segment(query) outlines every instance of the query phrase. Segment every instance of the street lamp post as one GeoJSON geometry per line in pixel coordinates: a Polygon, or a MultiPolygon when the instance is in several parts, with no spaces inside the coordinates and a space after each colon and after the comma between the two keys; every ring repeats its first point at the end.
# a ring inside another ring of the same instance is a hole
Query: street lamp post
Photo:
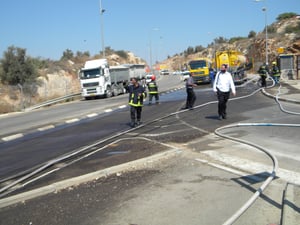
{"type": "Polygon", "coordinates": [[[262,11],[266,12],[265,13],[265,51],[266,57],[265,55],[266,59],[266,65],[268,65],[268,31],[267,27],[268,29],[267,24],[267,9],[268,8],[264,7],[263,6],[262,11]]]}
{"type": "Polygon", "coordinates": [[[102,8],[102,0],[98,0],[100,1],[100,11],[101,27],[101,38],[102,50],[103,58],[105,58],[105,53],[104,38],[103,23],[103,14],[105,11],[106,10],[102,8]]]}
{"type": "Polygon", "coordinates": [[[152,73],[152,65],[153,67],[152,62],[152,31],[159,31],[159,28],[152,28],[150,32],[149,43],[149,51],[150,57],[149,55],[150,59],[149,59],[150,61],[150,70],[152,73]]]}
{"type": "Polygon", "coordinates": [[[268,64],[268,34],[267,19],[267,13],[266,0],[254,0],[255,2],[259,2],[264,1],[265,3],[265,7],[262,8],[262,10],[265,14],[265,62],[267,66],[268,64]]]}

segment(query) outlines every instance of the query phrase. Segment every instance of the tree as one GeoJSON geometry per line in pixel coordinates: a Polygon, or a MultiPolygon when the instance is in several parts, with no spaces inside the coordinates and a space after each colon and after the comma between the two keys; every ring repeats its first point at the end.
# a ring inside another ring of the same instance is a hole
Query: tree
{"type": "Polygon", "coordinates": [[[190,48],[189,46],[185,52],[185,54],[186,56],[191,54],[195,53],[194,48],[190,46],[190,48]]]}
{"type": "Polygon", "coordinates": [[[122,50],[118,50],[120,51],[116,51],[115,53],[122,58],[127,59],[128,59],[128,55],[127,52],[126,52],[122,50]]]}
{"type": "Polygon", "coordinates": [[[252,38],[256,36],[256,32],[252,30],[252,31],[249,32],[248,37],[248,38],[252,38]]]}
{"type": "Polygon", "coordinates": [[[282,20],[291,18],[296,16],[297,14],[293,12],[288,12],[290,13],[283,13],[279,15],[278,16],[276,19],[277,21],[281,21],[282,20]]]}
{"type": "Polygon", "coordinates": [[[73,59],[74,55],[73,51],[69,49],[66,49],[63,53],[63,57],[62,55],[61,60],[69,60],[73,59]]]}
{"type": "Polygon", "coordinates": [[[214,41],[217,45],[218,44],[228,43],[228,39],[225,38],[220,36],[220,37],[214,39],[214,41]]]}
{"type": "Polygon", "coordinates": [[[199,45],[195,47],[195,51],[196,53],[199,52],[203,51],[205,48],[201,45],[199,45]]]}
{"type": "Polygon", "coordinates": [[[28,57],[26,57],[26,49],[18,48],[19,47],[10,46],[6,52],[4,52],[4,56],[1,60],[1,65],[2,69],[0,71],[0,78],[2,83],[5,84],[14,85],[18,85],[18,84],[22,85],[25,83],[31,83],[35,82],[38,76],[38,73],[34,65],[32,58],[28,57]]]}

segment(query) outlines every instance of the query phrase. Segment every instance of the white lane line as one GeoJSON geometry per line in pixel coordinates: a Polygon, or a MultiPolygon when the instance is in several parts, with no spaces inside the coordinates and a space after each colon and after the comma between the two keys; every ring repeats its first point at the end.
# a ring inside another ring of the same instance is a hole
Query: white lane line
{"type": "Polygon", "coordinates": [[[127,105],[122,105],[118,107],[119,109],[126,108],[127,105]]]}
{"type": "Polygon", "coordinates": [[[103,111],[107,113],[108,112],[112,112],[114,110],[110,109],[105,109],[107,110],[103,111]]]}
{"type": "Polygon", "coordinates": [[[2,138],[3,141],[10,141],[15,139],[20,138],[24,136],[22,133],[17,133],[19,134],[16,134],[5,137],[2,138]]]}
{"type": "Polygon", "coordinates": [[[47,126],[41,127],[36,130],[41,131],[45,131],[46,130],[55,128],[55,126],[53,125],[49,125],[47,126]]]}
{"type": "Polygon", "coordinates": [[[79,121],[79,119],[78,118],[74,118],[74,119],[67,120],[66,123],[73,123],[79,121]]]}
{"type": "Polygon", "coordinates": [[[90,113],[92,114],[88,114],[87,117],[89,117],[89,118],[98,116],[98,114],[96,113],[90,113]]]}

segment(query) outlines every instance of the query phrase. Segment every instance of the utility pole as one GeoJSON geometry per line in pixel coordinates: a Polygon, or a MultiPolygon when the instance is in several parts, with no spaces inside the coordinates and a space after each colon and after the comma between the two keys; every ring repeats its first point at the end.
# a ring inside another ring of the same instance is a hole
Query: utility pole
{"type": "Polygon", "coordinates": [[[100,12],[101,28],[101,38],[102,50],[103,58],[105,58],[105,53],[104,38],[103,23],[103,14],[105,11],[106,10],[102,8],[102,0],[98,0],[100,1],[100,12]]]}
{"type": "Polygon", "coordinates": [[[265,62],[267,66],[268,64],[268,33],[267,18],[267,9],[266,4],[267,6],[267,0],[254,0],[254,2],[260,2],[264,1],[265,3],[265,7],[262,8],[262,10],[265,14],[265,62]]]}

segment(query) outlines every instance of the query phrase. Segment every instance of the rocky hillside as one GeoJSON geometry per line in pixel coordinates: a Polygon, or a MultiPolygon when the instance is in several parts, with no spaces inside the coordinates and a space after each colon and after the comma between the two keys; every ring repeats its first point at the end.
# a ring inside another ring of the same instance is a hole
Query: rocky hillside
{"type": "MultiPolygon", "coordinates": [[[[180,66],[192,59],[198,57],[207,57],[212,58],[215,48],[217,51],[226,50],[237,50],[244,53],[248,57],[254,59],[256,65],[258,65],[265,61],[265,52],[266,40],[265,31],[262,31],[251,38],[247,38],[236,41],[232,43],[226,43],[211,45],[206,48],[202,51],[194,54],[185,55],[184,53],[178,54],[165,60],[161,63],[165,65],[172,70],[179,70],[180,66]]],[[[283,20],[279,22],[275,22],[268,27],[268,52],[269,62],[274,61],[278,55],[277,49],[281,47],[284,48],[286,54],[287,53],[300,54],[300,24],[300,16],[295,16],[295,17],[283,20]],[[287,28],[297,28],[298,26],[298,31],[296,32],[287,33],[287,28]]]]}

